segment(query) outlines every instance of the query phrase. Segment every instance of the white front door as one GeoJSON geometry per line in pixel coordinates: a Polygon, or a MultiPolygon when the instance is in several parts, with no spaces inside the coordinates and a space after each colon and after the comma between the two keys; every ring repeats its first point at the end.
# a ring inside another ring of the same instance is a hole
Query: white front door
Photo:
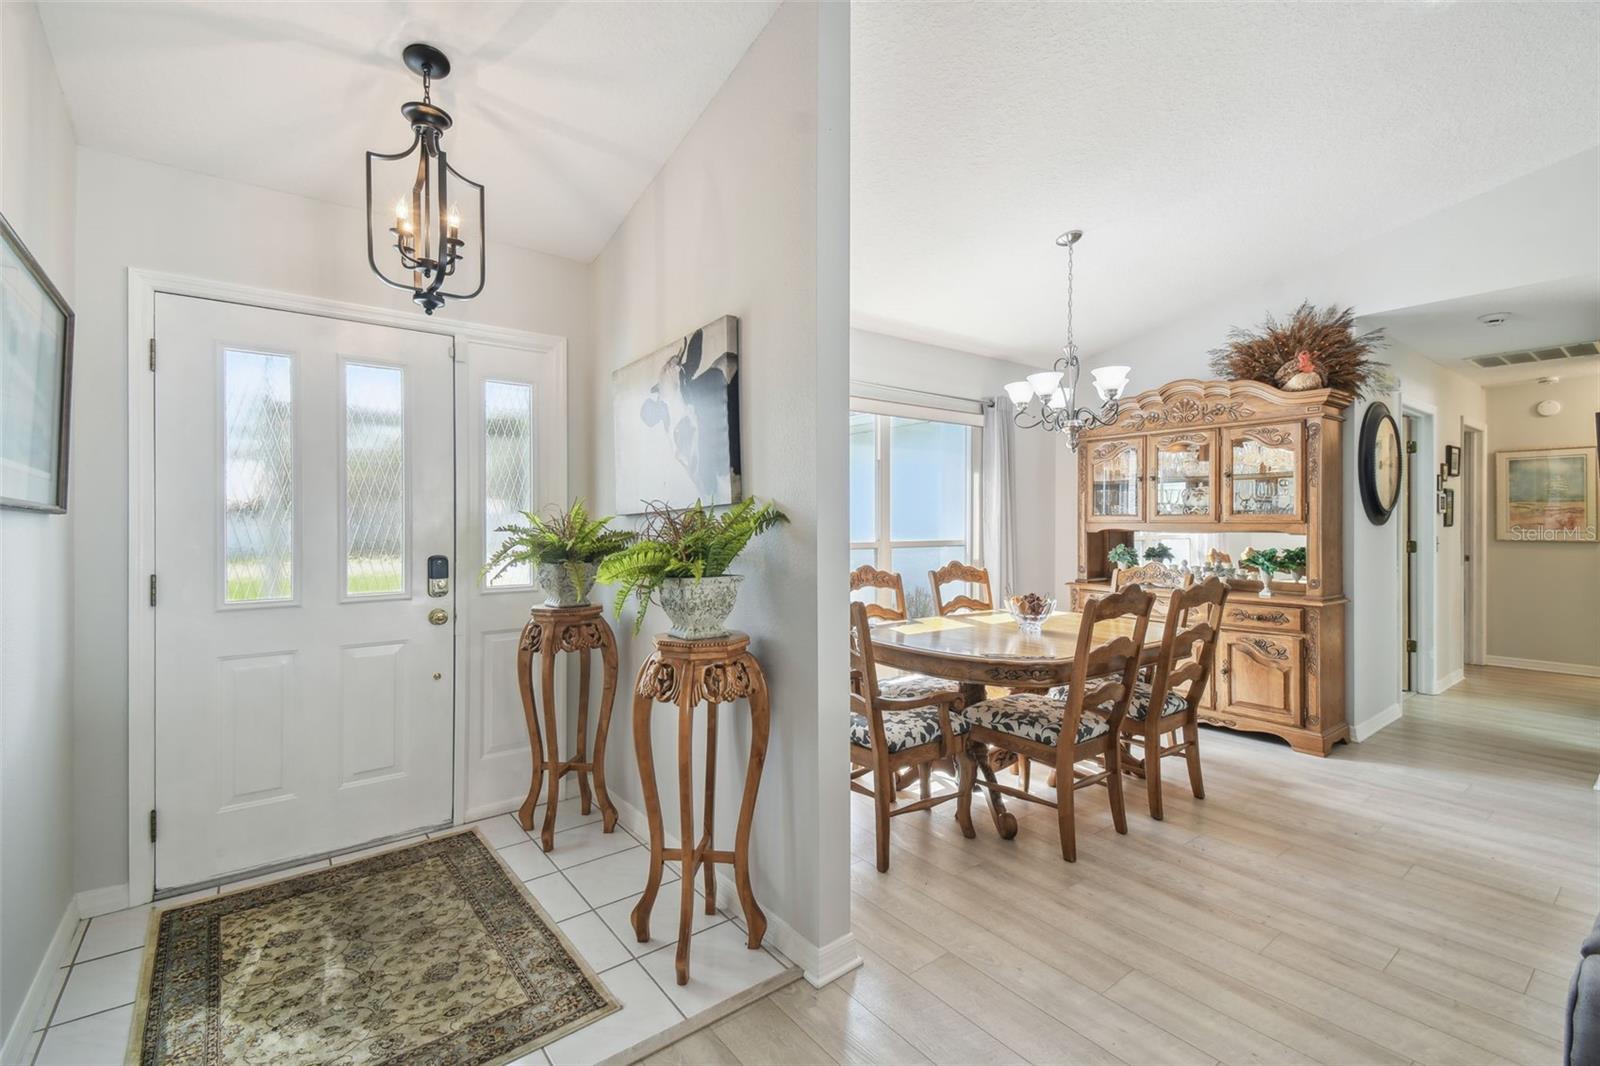
{"type": "Polygon", "coordinates": [[[450,337],[161,293],[154,307],[160,365],[155,376],[155,523],[156,889],[177,888],[448,822],[452,814],[455,565],[454,346],[450,337]],[[450,592],[429,596],[428,557],[442,556],[450,566],[450,592]]]}

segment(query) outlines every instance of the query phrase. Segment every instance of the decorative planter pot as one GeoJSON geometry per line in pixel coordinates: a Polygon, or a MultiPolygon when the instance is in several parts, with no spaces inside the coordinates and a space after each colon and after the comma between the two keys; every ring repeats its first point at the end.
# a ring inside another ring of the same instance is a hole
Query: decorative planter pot
{"type": "Polygon", "coordinates": [[[1262,573],[1261,579],[1262,581],[1262,587],[1259,596],[1263,598],[1269,598],[1273,596],[1271,585],[1273,574],[1262,573]]]}
{"type": "Polygon", "coordinates": [[[666,579],[661,586],[658,595],[659,603],[671,621],[670,636],[686,639],[701,639],[718,637],[727,634],[726,622],[734,607],[743,575],[729,574],[715,577],[666,579]]]}
{"type": "Polygon", "coordinates": [[[581,606],[588,603],[588,594],[595,581],[598,564],[579,562],[538,563],[536,570],[538,582],[545,594],[544,607],[568,607],[581,606]]]}

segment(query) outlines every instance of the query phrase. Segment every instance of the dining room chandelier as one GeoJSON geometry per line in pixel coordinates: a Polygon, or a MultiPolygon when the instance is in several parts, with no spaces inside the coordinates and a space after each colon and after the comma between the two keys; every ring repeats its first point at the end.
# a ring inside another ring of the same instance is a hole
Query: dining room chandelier
{"type": "Polygon", "coordinates": [[[1100,367],[1091,371],[1093,384],[1102,402],[1098,410],[1078,406],[1077,398],[1080,364],[1073,329],[1074,249],[1084,232],[1075,228],[1060,235],[1055,243],[1067,250],[1067,342],[1052,369],[1028,375],[1025,380],[1007,384],[1004,389],[1016,407],[1014,423],[1024,429],[1042,428],[1048,431],[1065,433],[1069,448],[1076,452],[1083,429],[1114,424],[1119,413],[1119,399],[1126,390],[1131,368],[1127,366],[1100,367]]]}
{"type": "Polygon", "coordinates": [[[468,300],[482,292],[485,276],[484,186],[465,177],[448,162],[442,136],[452,125],[452,116],[431,101],[431,83],[450,74],[449,60],[437,47],[413,42],[401,52],[406,66],[422,78],[423,100],[406,102],[399,108],[414,132],[410,147],[395,154],[366,152],[367,253],[372,271],[388,285],[408,291],[429,316],[448,300],[468,300]],[[469,291],[445,291],[447,279],[459,283],[458,268],[471,268],[472,256],[462,254],[476,244],[476,279],[469,291]],[[382,191],[375,202],[375,186],[382,191]],[[387,237],[376,237],[387,228],[387,237]]]}

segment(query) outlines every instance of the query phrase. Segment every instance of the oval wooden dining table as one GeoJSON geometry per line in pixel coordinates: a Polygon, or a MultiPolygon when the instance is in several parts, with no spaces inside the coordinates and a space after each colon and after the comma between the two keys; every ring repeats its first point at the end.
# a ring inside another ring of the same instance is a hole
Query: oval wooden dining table
{"type": "MultiPolygon", "coordinates": [[[[1042,691],[1070,681],[1083,617],[1078,612],[1055,612],[1046,619],[1039,635],[1025,634],[1007,611],[990,611],[876,624],[871,631],[874,660],[880,665],[960,682],[967,706],[986,698],[987,686],[1026,691],[1042,691]]],[[[996,789],[984,788],[998,833],[1007,840],[1015,835],[1017,824],[996,789]]],[[[1104,620],[1095,627],[1094,639],[1097,643],[1134,633],[1134,622],[1127,617],[1104,620]]],[[[1159,654],[1163,627],[1151,624],[1147,627],[1141,661],[1152,664],[1159,654]]],[[[986,782],[995,782],[994,769],[987,758],[978,758],[979,769],[986,782]]],[[[971,825],[962,825],[963,832],[971,836],[971,825]]]]}

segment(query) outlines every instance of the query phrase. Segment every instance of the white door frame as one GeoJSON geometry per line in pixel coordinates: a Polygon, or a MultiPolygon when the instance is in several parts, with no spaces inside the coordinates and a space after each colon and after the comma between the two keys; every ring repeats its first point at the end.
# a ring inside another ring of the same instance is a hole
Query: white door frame
{"type": "Polygon", "coordinates": [[[1458,524],[1462,526],[1463,551],[1471,556],[1464,596],[1468,607],[1463,640],[1463,665],[1482,665],[1486,654],[1487,606],[1486,602],[1488,493],[1487,426],[1464,418],[1462,422],[1462,480],[1458,502],[1458,524]]]}
{"type": "MultiPolygon", "coordinates": [[[[1406,400],[1402,392],[1400,414],[1417,419],[1418,460],[1428,460],[1413,466],[1410,487],[1414,519],[1413,527],[1407,532],[1419,545],[1414,562],[1413,629],[1418,648],[1413,664],[1412,693],[1435,694],[1439,691],[1437,680],[1438,586],[1437,571],[1439,520],[1435,484],[1441,451],[1437,445],[1437,408],[1430,404],[1406,400]],[[1425,534],[1418,536],[1419,527],[1425,534]]],[[[1402,620],[1397,642],[1402,642],[1404,637],[1402,620]]],[[[1405,544],[1401,542],[1400,553],[1404,564],[1405,544]]]]}
{"type": "MultiPolygon", "coordinates": [[[[155,806],[155,631],[150,622],[149,575],[154,572],[155,469],[154,458],[154,380],[149,368],[156,293],[202,298],[449,336],[455,342],[457,382],[455,416],[458,437],[471,420],[465,417],[466,391],[458,386],[471,341],[484,342],[528,350],[554,361],[564,411],[567,386],[567,342],[565,337],[475,324],[267,289],[131,267],[128,273],[128,784],[128,905],[138,905],[152,900],[154,884],[154,846],[149,839],[149,812],[155,806]]],[[[455,672],[454,710],[453,816],[459,824],[465,814],[467,741],[467,670],[455,672]]],[[[465,663],[471,597],[457,598],[455,662],[465,663]]],[[[476,568],[463,565],[459,546],[467,544],[466,508],[456,508],[457,581],[475,579],[476,568]]],[[[470,486],[471,441],[455,442],[456,484],[470,486]]],[[[559,441],[561,482],[550,495],[566,498],[566,434],[559,441]]]]}

